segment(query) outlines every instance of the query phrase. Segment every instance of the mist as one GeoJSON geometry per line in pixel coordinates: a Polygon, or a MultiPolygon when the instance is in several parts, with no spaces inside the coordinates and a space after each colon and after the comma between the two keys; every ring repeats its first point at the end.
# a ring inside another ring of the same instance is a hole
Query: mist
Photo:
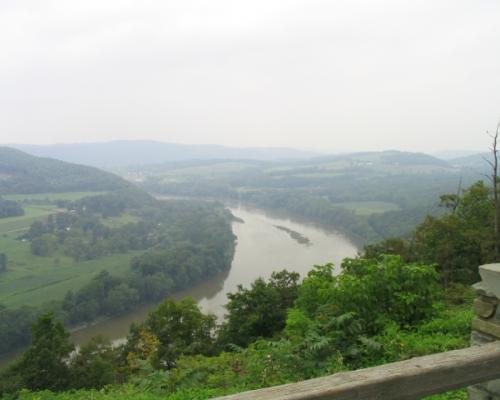
{"type": "Polygon", "coordinates": [[[136,139],[192,144],[210,143],[231,146],[277,146],[331,152],[392,149],[433,152],[454,149],[484,151],[490,140],[485,131],[494,129],[500,114],[500,54],[496,50],[500,41],[499,2],[489,1],[319,1],[198,1],[53,1],[49,2],[27,1],[3,1],[0,5],[0,143],[70,143],[136,139]]]}

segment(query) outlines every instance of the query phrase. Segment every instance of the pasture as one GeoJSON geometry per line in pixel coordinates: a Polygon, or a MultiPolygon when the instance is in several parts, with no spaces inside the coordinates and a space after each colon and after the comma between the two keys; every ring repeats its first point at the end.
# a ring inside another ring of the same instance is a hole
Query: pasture
{"type": "Polygon", "coordinates": [[[357,202],[351,202],[335,203],[335,205],[354,211],[358,215],[362,216],[366,216],[379,213],[383,213],[391,211],[399,211],[400,207],[395,203],[376,201],[359,201],[357,202]]]}
{"type": "MultiPolygon", "coordinates": [[[[8,261],[7,271],[0,274],[0,303],[10,306],[33,305],[40,305],[47,302],[63,299],[68,290],[76,291],[89,282],[94,275],[105,269],[112,274],[118,276],[123,276],[129,273],[129,266],[131,258],[140,252],[131,252],[123,254],[113,254],[93,260],[77,262],[59,252],[50,257],[42,257],[31,254],[30,243],[18,239],[23,230],[27,229],[35,220],[42,220],[60,211],[54,203],[58,200],[68,200],[73,201],[85,197],[100,194],[99,192],[71,192],[67,193],[25,194],[2,196],[7,199],[21,202],[25,211],[25,215],[0,219],[0,253],[7,253],[8,261]]],[[[129,214],[125,214],[119,217],[109,218],[103,221],[108,226],[115,227],[138,221],[138,218],[129,214]]]]}
{"type": "MultiPolygon", "coordinates": [[[[33,205],[23,206],[25,213],[24,215],[20,216],[4,218],[0,219],[0,234],[12,232],[18,232],[28,228],[33,222],[37,220],[44,219],[49,215],[57,212],[57,208],[55,205],[45,204],[43,205],[33,205]]],[[[0,245],[0,250],[2,248],[0,245]]]]}
{"type": "Polygon", "coordinates": [[[98,195],[105,192],[63,192],[61,193],[52,193],[30,194],[23,194],[3,195],[2,197],[8,200],[21,201],[19,202],[28,201],[44,201],[51,202],[59,200],[65,200],[74,201],[86,197],[98,195]]]}
{"type": "Polygon", "coordinates": [[[129,271],[129,265],[131,258],[140,252],[130,252],[123,254],[114,254],[93,260],[76,262],[71,258],[59,253],[50,257],[32,256],[29,242],[16,239],[19,234],[13,233],[0,235],[0,252],[5,252],[8,257],[8,270],[0,275],[0,303],[10,306],[33,305],[40,305],[49,301],[62,300],[68,290],[76,291],[89,282],[91,278],[104,269],[116,276],[125,276],[129,271]]]}

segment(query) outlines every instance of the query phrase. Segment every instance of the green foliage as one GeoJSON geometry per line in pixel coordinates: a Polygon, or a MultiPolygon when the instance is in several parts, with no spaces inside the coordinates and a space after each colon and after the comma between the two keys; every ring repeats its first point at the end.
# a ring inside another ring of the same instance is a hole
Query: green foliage
{"type": "Polygon", "coordinates": [[[320,318],[337,317],[349,313],[353,313],[355,317],[363,326],[363,331],[370,333],[377,333],[388,321],[393,321],[402,326],[408,326],[416,323],[432,314],[433,310],[432,306],[437,294],[437,285],[438,275],[435,270],[434,266],[419,264],[406,264],[397,256],[386,256],[381,261],[358,258],[344,260],[341,273],[337,276],[333,276],[333,265],[318,266],[310,272],[300,287],[296,307],[311,318],[320,318]]]}
{"type": "Polygon", "coordinates": [[[458,170],[446,162],[426,155],[387,151],[323,157],[302,161],[272,163],[247,161],[236,164],[233,160],[197,161],[167,164],[138,169],[146,179],[141,185],[152,192],[183,196],[218,198],[232,200],[313,221],[327,229],[341,230],[364,243],[371,243],[385,238],[409,235],[414,226],[422,221],[427,214],[438,215],[443,211],[437,207],[436,200],[443,191],[454,191],[460,179],[467,185],[477,179],[477,174],[467,170],[458,170]]]}
{"type": "Polygon", "coordinates": [[[156,367],[169,368],[173,367],[176,363],[177,358],[181,355],[210,354],[214,351],[214,340],[213,335],[215,328],[215,316],[203,314],[194,300],[188,297],[179,302],[169,299],[161,303],[154,312],[150,313],[144,324],[134,327],[128,339],[126,347],[126,352],[137,352],[141,337],[140,332],[145,331],[155,336],[159,342],[152,362],[156,367]]]}
{"type": "Polygon", "coordinates": [[[0,353],[4,353],[9,352],[21,345],[29,343],[31,336],[31,326],[36,317],[37,313],[33,307],[25,306],[15,309],[10,309],[5,306],[0,304],[0,353]]]}
{"type": "Polygon", "coordinates": [[[240,285],[237,292],[227,294],[229,301],[226,306],[227,311],[226,322],[222,325],[219,338],[221,344],[235,344],[239,346],[245,346],[260,338],[269,338],[282,331],[285,325],[287,311],[293,304],[297,296],[299,274],[285,270],[278,272],[274,272],[268,282],[258,279],[252,283],[250,289],[245,289],[240,285]]]}
{"type": "MultiPolygon", "coordinates": [[[[230,267],[234,251],[234,237],[229,213],[219,204],[190,201],[157,201],[137,190],[129,190],[111,194],[65,203],[69,210],[35,222],[16,241],[9,236],[0,238],[0,245],[9,245],[10,267],[2,276],[0,290],[7,301],[20,303],[31,302],[39,306],[46,298],[59,301],[54,307],[59,319],[70,325],[91,321],[100,316],[114,316],[124,314],[141,303],[161,300],[176,290],[183,289],[230,267]],[[112,214],[116,196],[123,198],[117,209],[135,217],[129,223],[108,225],[102,213],[112,214]],[[103,266],[110,271],[99,273],[103,266]]],[[[1,309],[0,318],[0,353],[27,344],[29,339],[29,325],[33,322],[36,311],[1,309]]]]}
{"type": "Polygon", "coordinates": [[[63,310],[67,312],[67,320],[71,323],[88,320],[92,320],[101,315],[119,315],[131,309],[139,301],[137,291],[128,287],[121,279],[110,275],[107,271],[101,271],[93,280],[75,294],[68,292],[62,305],[63,310]]]}
{"type": "Polygon", "coordinates": [[[76,354],[72,354],[74,347],[68,340],[69,334],[60,323],[56,322],[51,312],[41,315],[32,327],[33,340],[29,348],[23,353],[22,357],[0,373],[0,395],[15,395],[20,389],[41,390],[49,389],[57,391],[72,388],[100,388],[108,384],[116,382],[117,374],[117,354],[109,342],[101,338],[94,338],[87,344],[81,347],[76,354]]]}
{"type": "Polygon", "coordinates": [[[77,388],[95,388],[100,389],[106,385],[113,383],[117,380],[116,364],[116,355],[111,346],[110,342],[100,337],[95,337],[88,343],[80,348],[77,354],[72,358],[70,366],[71,382],[72,387],[77,388]]]}
{"type": "MultiPolygon", "coordinates": [[[[201,399],[307,379],[334,373],[348,369],[361,368],[441,351],[445,351],[468,346],[471,320],[470,302],[454,305],[457,297],[470,298],[465,287],[458,286],[441,293],[436,289],[437,275],[434,267],[414,263],[406,264],[397,256],[387,256],[377,260],[356,259],[344,261],[342,272],[335,277],[332,265],[319,266],[310,272],[301,284],[297,284],[296,278],[283,271],[274,275],[273,285],[263,282],[276,290],[283,290],[283,298],[288,303],[298,294],[293,308],[289,309],[285,329],[280,339],[256,340],[246,347],[230,346],[231,352],[214,353],[214,317],[203,315],[193,300],[189,299],[178,302],[167,300],[142,325],[133,327],[127,345],[114,351],[100,338],[82,349],[68,365],[70,372],[70,386],[74,388],[97,387],[103,390],[81,390],[60,393],[23,391],[19,395],[21,399],[78,399],[82,398],[111,399],[123,398],[148,400],[160,398],[180,400],[201,399]],[[129,375],[128,384],[120,386],[103,386],[107,384],[116,384],[124,373],[129,375]],[[440,302],[439,297],[444,298],[448,303],[440,302]]],[[[433,397],[438,400],[463,398],[463,390],[433,397]]],[[[256,296],[254,304],[269,299],[265,296],[256,296]]],[[[279,305],[279,298],[273,298],[274,304],[279,305]]],[[[240,300],[252,298],[243,296],[240,300]]],[[[10,380],[16,382],[15,375],[10,380]]]]}
{"type": "Polygon", "coordinates": [[[363,363],[366,365],[371,363],[376,364],[385,363],[441,352],[468,347],[470,340],[470,329],[472,318],[472,312],[468,310],[452,313],[446,313],[409,330],[400,329],[394,322],[386,325],[382,333],[372,338],[379,346],[365,349],[363,363]]]}
{"type": "Polygon", "coordinates": [[[270,191],[259,191],[244,193],[243,200],[253,205],[267,209],[274,209],[287,212],[292,215],[312,221],[328,229],[342,230],[353,237],[364,240],[373,241],[380,238],[370,225],[365,217],[356,215],[354,211],[348,209],[340,206],[323,197],[320,197],[294,190],[286,190],[270,191]]]}
{"type": "Polygon", "coordinates": [[[0,253],[0,272],[4,272],[7,270],[8,258],[6,254],[4,253],[0,253]]]}
{"type": "Polygon", "coordinates": [[[465,388],[463,389],[446,393],[432,396],[426,397],[426,399],[431,400],[467,400],[468,398],[467,390],[465,388]]]}
{"type": "Polygon", "coordinates": [[[371,349],[379,349],[380,345],[373,337],[381,332],[390,324],[406,330],[435,314],[433,304],[436,299],[438,291],[437,283],[438,277],[434,267],[420,264],[405,264],[398,256],[386,256],[381,260],[345,259],[340,275],[334,276],[332,265],[316,266],[303,281],[294,308],[289,311],[285,332],[289,339],[309,353],[319,362],[327,362],[331,357],[340,356],[349,367],[358,367],[363,359],[362,355],[371,349]]]}
{"type": "Polygon", "coordinates": [[[16,202],[11,200],[7,200],[0,197],[0,219],[3,218],[16,216],[20,216],[24,215],[24,210],[19,203],[16,202]]]}
{"type": "Polygon", "coordinates": [[[493,205],[491,197],[491,189],[479,181],[459,195],[441,195],[442,205],[448,209],[448,213],[438,217],[432,216],[427,216],[424,221],[417,226],[413,234],[408,240],[399,238],[389,239],[379,243],[365,247],[365,257],[372,258],[377,258],[386,253],[399,254],[406,260],[437,264],[442,280],[445,286],[451,285],[455,282],[470,284],[479,280],[477,267],[482,264],[496,261],[497,257],[494,251],[493,205]]]}
{"type": "Polygon", "coordinates": [[[70,372],[67,362],[70,352],[75,348],[68,340],[69,334],[64,328],[61,323],[55,322],[52,313],[46,313],[39,317],[32,330],[33,338],[30,346],[23,355],[18,363],[13,365],[11,369],[15,372],[20,375],[23,387],[33,390],[47,389],[56,390],[60,390],[68,387],[70,376],[70,372]]]}
{"type": "Polygon", "coordinates": [[[219,389],[192,388],[184,389],[170,395],[160,394],[145,390],[143,386],[125,385],[117,387],[112,387],[101,390],[76,390],[67,392],[55,393],[51,391],[41,391],[37,392],[23,391],[18,396],[19,400],[118,400],[126,399],[129,400],[201,400],[213,398],[213,397],[240,391],[235,387],[229,392],[219,389]]]}
{"type": "MultiPolygon", "coordinates": [[[[248,348],[238,352],[228,353],[222,353],[215,357],[182,357],[178,362],[178,366],[167,375],[165,391],[173,392],[187,388],[199,388],[222,389],[227,392],[231,392],[236,388],[240,390],[248,390],[296,381],[305,378],[304,369],[297,367],[302,361],[299,355],[294,354],[294,349],[289,341],[270,342],[261,340],[253,343],[248,348]]],[[[332,363],[330,371],[336,372],[342,369],[341,365],[332,363]]]]}
{"type": "Polygon", "coordinates": [[[481,182],[478,182],[465,191],[461,197],[455,212],[439,218],[428,217],[416,230],[414,240],[415,255],[424,262],[432,260],[438,264],[445,285],[454,281],[472,283],[478,279],[477,266],[494,260],[495,256],[493,252],[493,209],[490,197],[490,189],[481,182]]]}
{"type": "Polygon", "coordinates": [[[74,202],[73,205],[75,208],[84,210],[91,213],[99,213],[105,218],[114,216],[118,216],[128,209],[134,209],[146,206],[152,206],[158,204],[153,197],[147,193],[139,189],[131,187],[95,196],[85,197],[74,202]]]}
{"type": "Polygon", "coordinates": [[[57,160],[32,156],[18,150],[6,147],[0,147],[0,173],[3,177],[0,189],[0,194],[29,193],[64,192],[77,191],[93,191],[114,190],[131,186],[128,182],[110,173],[90,167],[68,163],[57,160]]]}
{"type": "Polygon", "coordinates": [[[47,257],[52,256],[57,249],[57,238],[52,234],[45,233],[31,240],[31,251],[34,255],[47,257]]]}
{"type": "MultiPolygon", "coordinates": [[[[95,340],[65,364],[60,362],[68,351],[62,330],[46,322],[47,338],[37,341],[41,330],[35,330],[33,345],[20,362],[1,374],[0,385],[5,392],[14,393],[21,388],[62,390],[71,387],[79,390],[56,394],[49,392],[20,392],[19,397],[26,399],[134,398],[141,399],[199,399],[311,378],[349,369],[360,368],[468,346],[471,320],[470,293],[460,282],[469,282],[478,263],[492,258],[491,201],[488,187],[478,183],[460,195],[441,197],[448,214],[424,220],[410,240],[395,238],[367,247],[364,258],[345,259],[337,276],[332,265],[316,266],[300,284],[296,275],[283,271],[274,274],[269,281],[257,280],[247,289],[241,287],[229,296],[227,319],[216,338],[215,317],[203,314],[191,298],[180,302],[166,300],[143,324],[132,327],[127,344],[113,351],[106,341],[95,340]],[[59,348],[49,362],[50,370],[58,370],[59,382],[48,372],[34,378],[34,370],[19,368],[28,359],[40,364],[40,354],[59,340],[59,348]],[[29,375],[36,386],[26,385],[25,372],[29,375]],[[439,286],[440,278],[446,284],[443,291],[439,286]],[[116,385],[127,378],[127,385],[116,385]]],[[[55,235],[58,246],[65,246],[66,240],[75,240],[74,248],[91,248],[99,258],[98,243],[114,244],[105,251],[126,251],[131,248],[143,251],[131,264],[130,276],[118,278],[103,272],[81,290],[68,293],[63,303],[67,317],[78,321],[122,313],[137,302],[160,298],[173,290],[185,287],[227,266],[232,256],[233,235],[227,229],[230,219],[221,209],[195,204],[174,201],[167,206],[147,202],[133,213],[137,219],[122,232],[123,225],[108,226],[100,219],[131,211],[135,196],[113,208],[114,197],[99,196],[76,206],[77,218],[63,220],[59,230],[57,220],[33,226],[29,233],[30,240],[55,235]]],[[[371,216],[360,221],[355,213],[333,209],[330,197],[301,192],[296,198],[285,190],[281,193],[271,192],[244,195],[275,207],[280,207],[327,224],[352,224],[352,232],[378,232],[371,216]]],[[[6,327],[15,314],[0,307],[0,327],[6,327]]],[[[464,398],[464,390],[432,397],[437,400],[464,398]]],[[[32,310],[18,322],[24,323],[32,310]]]]}
{"type": "Polygon", "coordinates": [[[384,255],[389,254],[396,254],[400,256],[404,261],[409,262],[415,261],[415,254],[410,241],[400,238],[388,238],[380,242],[379,242],[365,246],[363,250],[363,257],[370,259],[382,259],[384,255]]]}

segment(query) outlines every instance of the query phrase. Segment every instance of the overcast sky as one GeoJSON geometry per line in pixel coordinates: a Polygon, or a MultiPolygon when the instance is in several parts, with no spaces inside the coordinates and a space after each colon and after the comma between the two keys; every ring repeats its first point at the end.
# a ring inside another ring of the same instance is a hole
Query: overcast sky
{"type": "Polygon", "coordinates": [[[396,149],[428,152],[446,149],[486,150],[490,140],[484,131],[493,130],[500,116],[500,0],[303,0],[158,0],[82,0],[0,0],[0,143],[42,143],[102,141],[114,139],[147,139],[184,143],[214,143],[235,146],[285,146],[333,151],[396,149]]]}

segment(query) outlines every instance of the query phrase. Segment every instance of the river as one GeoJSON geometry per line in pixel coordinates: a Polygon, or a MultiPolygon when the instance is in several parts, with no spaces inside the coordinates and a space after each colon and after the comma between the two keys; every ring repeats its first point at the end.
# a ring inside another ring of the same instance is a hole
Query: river
{"type": "MultiPolygon", "coordinates": [[[[236,291],[239,284],[247,287],[258,277],[268,278],[273,271],[284,269],[299,272],[302,278],[313,266],[332,262],[338,267],[343,258],[355,256],[357,252],[356,245],[340,233],[328,232],[309,224],[294,221],[285,218],[272,216],[260,210],[238,207],[231,207],[231,212],[243,222],[233,222],[233,231],[237,238],[235,253],[231,269],[185,291],[177,293],[172,297],[179,299],[189,295],[195,298],[203,310],[214,314],[221,320],[224,315],[224,305],[227,301],[226,293],[236,291]]],[[[149,311],[156,306],[152,304],[142,306],[123,316],[101,321],[72,333],[71,340],[76,344],[86,343],[93,336],[101,335],[118,342],[126,336],[131,323],[144,321],[149,311]]],[[[0,361],[0,365],[5,362],[6,358],[0,361]]]]}

